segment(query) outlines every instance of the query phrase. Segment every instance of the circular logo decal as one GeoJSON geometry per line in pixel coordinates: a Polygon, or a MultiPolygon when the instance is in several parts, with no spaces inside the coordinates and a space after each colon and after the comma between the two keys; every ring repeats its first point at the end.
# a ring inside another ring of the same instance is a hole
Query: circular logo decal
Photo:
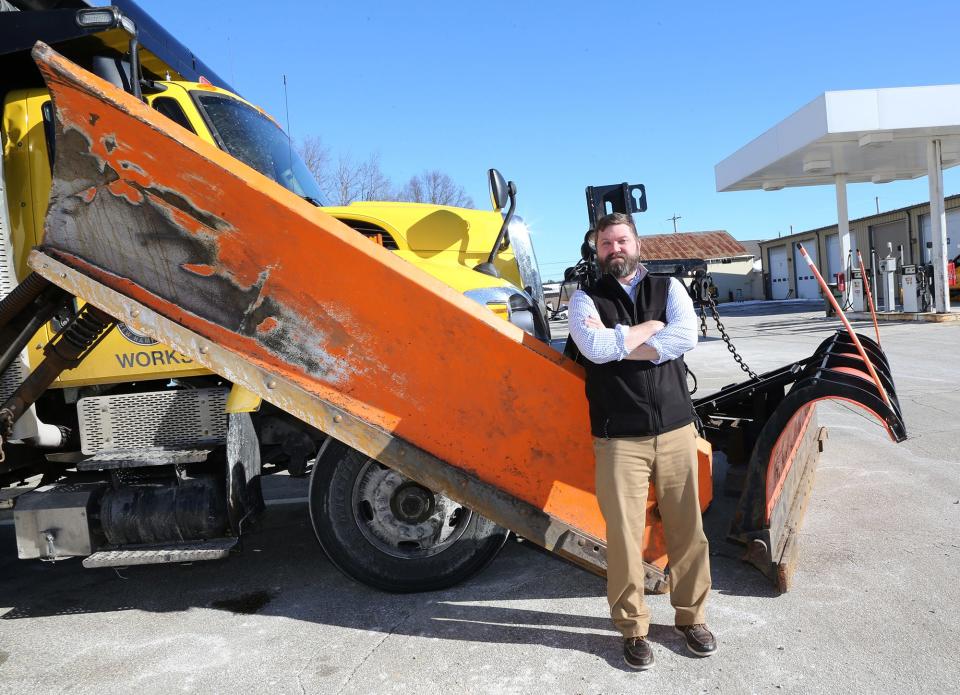
{"type": "Polygon", "coordinates": [[[124,323],[118,323],[117,327],[121,334],[129,341],[140,346],[150,346],[157,345],[158,342],[147,335],[136,330],[124,323]]]}

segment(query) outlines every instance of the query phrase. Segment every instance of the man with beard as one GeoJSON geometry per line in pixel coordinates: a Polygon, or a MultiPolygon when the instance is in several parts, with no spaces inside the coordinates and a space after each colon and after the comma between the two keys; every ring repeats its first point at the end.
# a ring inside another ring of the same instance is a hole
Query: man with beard
{"type": "Polygon", "coordinates": [[[654,483],[669,556],[669,585],[677,632],[685,638],[688,649],[699,657],[715,654],[716,640],[705,624],[705,604],[711,585],[707,540],[703,532],[697,487],[697,454],[693,407],[687,388],[683,354],[697,344],[697,319],[691,299],[682,283],[675,278],[650,276],[640,262],[640,242],[632,216],[616,212],[598,219],[595,232],[597,256],[602,275],[595,287],[575,292],[569,306],[570,334],[585,359],[586,387],[596,460],[596,492],[607,527],[607,588],[611,617],[622,636],[625,662],[640,671],[653,666],[653,652],[646,640],[651,614],[644,600],[643,538],[649,482],[654,483]]]}

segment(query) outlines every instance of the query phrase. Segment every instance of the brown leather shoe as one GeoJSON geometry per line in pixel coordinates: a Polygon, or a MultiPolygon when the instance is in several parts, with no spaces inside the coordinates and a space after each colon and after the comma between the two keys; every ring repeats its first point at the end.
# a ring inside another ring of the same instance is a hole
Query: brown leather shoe
{"type": "Polygon", "coordinates": [[[695,624],[683,626],[675,626],[675,631],[685,638],[687,647],[690,652],[698,656],[707,657],[716,653],[717,647],[715,637],[705,624],[695,624]]]}
{"type": "Polygon", "coordinates": [[[646,638],[642,637],[637,637],[625,638],[623,647],[624,659],[627,665],[637,670],[645,670],[651,668],[654,663],[654,657],[652,649],[646,638]]]}

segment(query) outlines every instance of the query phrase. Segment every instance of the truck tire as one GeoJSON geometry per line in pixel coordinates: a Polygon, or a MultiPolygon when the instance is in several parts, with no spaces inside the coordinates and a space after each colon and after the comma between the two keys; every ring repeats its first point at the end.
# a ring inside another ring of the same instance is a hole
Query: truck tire
{"type": "Polygon", "coordinates": [[[311,475],[309,499],[311,522],[321,546],[336,567],[351,578],[383,591],[405,593],[439,590],[462,582],[485,568],[505,544],[510,531],[442,495],[433,492],[346,445],[331,438],[321,450],[311,475]]]}

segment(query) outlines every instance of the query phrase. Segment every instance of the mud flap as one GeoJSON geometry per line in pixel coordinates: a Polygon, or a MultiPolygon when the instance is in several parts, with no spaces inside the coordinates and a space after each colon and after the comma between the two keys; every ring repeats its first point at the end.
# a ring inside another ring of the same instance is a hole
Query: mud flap
{"type": "Polygon", "coordinates": [[[244,530],[247,520],[265,509],[261,486],[261,459],[258,439],[249,413],[229,413],[226,452],[226,479],[228,515],[233,532],[239,537],[244,530]]]}
{"type": "Polygon", "coordinates": [[[878,419],[894,442],[902,442],[907,435],[888,362],[879,345],[865,336],[857,335],[883,387],[882,392],[870,375],[850,335],[844,332],[839,332],[823,342],[814,353],[814,360],[806,367],[802,376],[771,414],[761,430],[749,460],[746,483],[731,526],[730,538],[746,545],[744,559],[758,568],[783,592],[789,589],[796,562],[797,538],[812,488],[816,466],[827,430],[817,425],[816,402],[829,399],[840,400],[860,406],[878,419]]]}

